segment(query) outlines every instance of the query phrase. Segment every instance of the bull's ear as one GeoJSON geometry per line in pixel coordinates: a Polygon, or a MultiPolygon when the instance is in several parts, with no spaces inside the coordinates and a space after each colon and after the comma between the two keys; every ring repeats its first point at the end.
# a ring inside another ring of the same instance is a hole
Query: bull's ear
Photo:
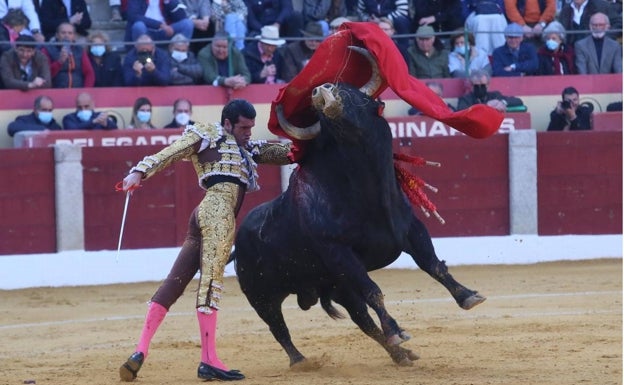
{"type": "Polygon", "coordinates": [[[380,101],[378,106],[378,110],[377,112],[379,116],[383,117],[383,115],[385,108],[385,103],[380,101]]]}

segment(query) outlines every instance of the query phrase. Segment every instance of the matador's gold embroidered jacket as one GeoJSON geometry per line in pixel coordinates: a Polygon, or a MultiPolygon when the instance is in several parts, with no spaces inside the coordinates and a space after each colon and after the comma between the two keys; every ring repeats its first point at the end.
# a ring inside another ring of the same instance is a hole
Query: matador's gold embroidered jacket
{"type": "Polygon", "coordinates": [[[239,147],[236,142],[234,136],[226,132],[220,124],[206,124],[196,123],[186,127],[181,138],[172,143],[156,154],[147,156],[129,171],[131,172],[138,171],[144,174],[143,178],[147,179],[176,161],[182,159],[190,159],[198,176],[199,186],[205,189],[205,180],[214,175],[222,175],[235,177],[247,186],[247,191],[259,190],[257,170],[257,163],[268,163],[282,165],[291,163],[287,156],[290,150],[290,144],[268,143],[264,140],[256,141],[250,141],[245,148],[239,147]],[[213,161],[201,161],[200,152],[216,148],[220,156],[213,161]]]}

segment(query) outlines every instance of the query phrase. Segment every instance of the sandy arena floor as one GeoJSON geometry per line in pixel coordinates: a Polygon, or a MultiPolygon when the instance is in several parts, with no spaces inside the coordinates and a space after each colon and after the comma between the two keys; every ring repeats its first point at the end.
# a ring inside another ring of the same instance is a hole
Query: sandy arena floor
{"type": "MultiPolygon", "coordinates": [[[[452,267],[451,271],[458,280],[488,297],[486,302],[468,312],[457,307],[443,287],[419,270],[384,270],[372,273],[372,277],[384,291],[388,310],[413,337],[404,345],[422,356],[413,367],[396,367],[381,347],[367,337],[348,319],[333,321],[317,306],[306,312],[295,307],[294,296],[287,299],[285,314],[295,345],[320,368],[307,371],[290,370],[286,355],[242,295],[234,277],[226,280],[227,291],[219,321],[219,354],[232,367],[241,370],[248,377],[240,384],[393,384],[461,385],[514,384],[556,385],[571,384],[605,385],[622,384],[622,259],[605,259],[516,266],[472,266],[452,267]]],[[[95,385],[119,383],[118,368],[132,352],[142,326],[147,301],[159,284],[154,283],[0,291],[0,385],[14,385],[28,383],[62,385],[95,385]]],[[[194,310],[194,281],[185,295],[174,306],[154,339],[149,356],[135,384],[196,384],[201,382],[196,376],[200,353],[198,332],[194,310]]]]}

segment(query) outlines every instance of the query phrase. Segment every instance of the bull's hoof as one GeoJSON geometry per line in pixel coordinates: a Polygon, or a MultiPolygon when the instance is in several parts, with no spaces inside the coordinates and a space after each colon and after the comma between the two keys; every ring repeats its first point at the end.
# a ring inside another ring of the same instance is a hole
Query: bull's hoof
{"type": "Polygon", "coordinates": [[[412,351],[413,350],[407,350],[406,352],[408,359],[412,361],[416,361],[416,360],[420,359],[420,356],[412,351]]]}
{"type": "Polygon", "coordinates": [[[397,365],[400,366],[406,367],[407,366],[414,366],[413,361],[408,358],[405,358],[397,362],[397,365]]]}
{"type": "Polygon", "coordinates": [[[471,296],[465,299],[460,305],[460,307],[466,310],[469,310],[485,301],[487,297],[484,297],[477,293],[476,293],[471,296]]]}
{"type": "Polygon", "coordinates": [[[388,345],[393,346],[397,346],[404,342],[409,340],[411,337],[409,334],[402,330],[399,334],[395,334],[389,337],[388,337],[386,341],[388,345]]]}

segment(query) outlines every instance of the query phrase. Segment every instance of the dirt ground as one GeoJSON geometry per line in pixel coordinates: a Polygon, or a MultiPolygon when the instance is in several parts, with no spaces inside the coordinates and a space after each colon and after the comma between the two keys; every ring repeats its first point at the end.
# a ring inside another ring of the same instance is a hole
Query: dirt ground
{"type": "MultiPolygon", "coordinates": [[[[239,369],[248,377],[240,384],[410,384],[447,385],[526,384],[547,385],[578,384],[599,385],[622,384],[622,259],[597,260],[506,266],[452,266],[451,271],[458,280],[488,297],[487,301],[470,311],[460,310],[440,285],[418,270],[381,270],[371,275],[384,291],[388,310],[413,337],[403,345],[421,355],[412,367],[396,367],[382,348],[365,336],[349,319],[333,321],[317,306],[306,312],[296,308],[293,296],[286,300],[284,313],[295,344],[309,360],[321,367],[305,371],[290,370],[286,355],[242,295],[234,278],[228,278],[218,329],[218,350],[222,359],[233,368],[239,369]]],[[[26,384],[98,385],[119,383],[118,368],[133,351],[141,329],[147,301],[159,284],[153,283],[0,291],[0,385],[26,384]]],[[[139,384],[198,384],[196,372],[200,357],[199,339],[194,307],[194,284],[172,309],[153,341],[149,357],[135,382],[139,384]]]]}

